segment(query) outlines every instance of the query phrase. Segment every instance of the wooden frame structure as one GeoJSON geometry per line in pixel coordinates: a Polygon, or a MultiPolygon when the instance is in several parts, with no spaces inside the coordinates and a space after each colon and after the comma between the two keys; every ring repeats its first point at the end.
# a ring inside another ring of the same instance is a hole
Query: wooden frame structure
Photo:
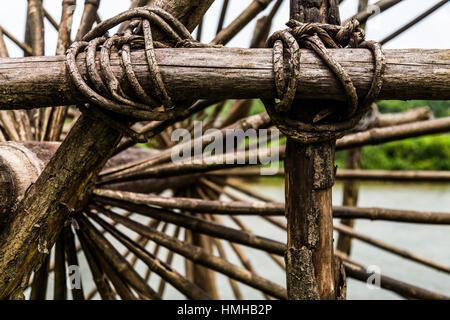
{"type": "MultiPolygon", "coordinates": [[[[416,110],[402,115],[380,116],[365,130],[348,134],[339,140],[304,146],[288,138],[281,155],[285,162],[286,204],[275,203],[234,183],[227,176],[255,176],[251,169],[223,171],[233,166],[198,163],[188,166],[169,162],[174,145],[169,136],[178,127],[193,130],[193,120],[203,120],[206,126],[220,129],[271,128],[272,124],[268,114],[249,116],[252,98],[275,98],[272,50],[262,48],[269,33],[271,22],[282,1],[255,0],[229,26],[223,27],[229,1],[224,2],[214,44],[225,44],[270,4],[271,12],[258,21],[250,49],[216,48],[156,49],[156,58],[171,98],[191,105],[173,120],[138,122],[134,127],[156,152],[140,152],[132,147],[136,144],[106,120],[98,121],[69,106],[86,104],[69,79],[62,54],[69,47],[74,1],[64,0],[59,25],[44,9],[41,0],[28,0],[27,32],[23,43],[0,27],[0,289],[0,299],[21,299],[29,286],[31,299],[46,299],[49,273],[54,275],[53,299],[67,299],[68,266],[79,265],[81,251],[87,260],[95,284],[88,294],[81,288],[72,288],[71,297],[78,300],[93,298],[98,293],[102,299],[161,299],[168,283],[189,299],[220,299],[214,273],[227,275],[234,297],[243,299],[238,282],[256,288],[268,299],[345,299],[345,275],[364,281],[368,274],[363,266],[350,259],[349,236],[440,271],[450,273],[449,267],[354,231],[349,221],[334,226],[341,235],[336,253],[333,248],[333,217],[375,219],[416,223],[450,224],[449,214],[355,207],[357,191],[350,181],[346,186],[346,202],[343,207],[331,207],[331,190],[334,180],[334,150],[353,148],[427,134],[449,132],[450,118],[431,119],[427,110],[416,110]],[[287,289],[265,278],[248,258],[242,246],[255,248],[266,253],[287,274],[287,289]],[[256,215],[287,232],[287,244],[257,235],[238,216],[256,215]],[[44,57],[44,17],[58,30],[58,46],[55,57],[44,57]],[[9,58],[3,36],[8,37],[24,51],[25,58],[9,58]],[[185,258],[184,274],[171,267],[175,253],[185,258]],[[226,99],[235,99],[223,121],[219,121],[226,99]],[[160,277],[159,288],[151,288],[148,280],[153,273],[160,277]],[[231,248],[241,265],[231,263],[224,246],[231,248]],[[139,260],[149,268],[145,274],[138,273],[135,267],[139,260]],[[157,196],[164,189],[172,189],[173,199],[157,196]],[[161,246],[170,250],[164,261],[158,256],[161,246]],[[225,214],[238,228],[228,226],[222,219],[225,214]],[[118,224],[138,235],[133,240],[118,224]],[[132,218],[137,215],[147,218],[147,224],[132,218]],[[111,237],[121,244],[123,252],[110,241],[111,237]],[[284,214],[287,222],[273,216],[284,214]],[[219,201],[223,195],[232,201],[219,201]],[[212,105],[210,115],[204,110],[212,105]],[[169,226],[175,226],[170,235],[169,226]]],[[[450,50],[386,50],[387,70],[379,99],[450,99],[450,50]]],[[[315,110],[344,99],[335,78],[312,52],[302,49],[300,81],[292,111],[295,118],[305,105],[315,110]]],[[[332,54],[349,72],[359,95],[363,96],[370,87],[373,64],[370,52],[364,49],[334,49],[332,54]]],[[[167,10],[192,32],[214,0],[133,0],[131,8],[149,4],[167,10]]],[[[340,24],[338,0],[291,0],[291,18],[301,21],[340,24]]],[[[337,171],[337,177],[349,180],[386,178],[419,181],[449,181],[447,172],[423,173],[365,172],[358,169],[358,150],[348,157],[349,171],[337,171]]],[[[383,275],[380,285],[406,298],[447,299],[445,295],[407,284],[383,275]]],[[[87,0],[75,40],[80,40],[99,19],[97,12],[101,0],[87,0]]],[[[132,51],[133,67],[141,83],[151,92],[143,51],[132,51]]],[[[448,2],[442,1],[384,41],[388,41],[448,2]]],[[[360,1],[360,12],[354,17],[364,24],[372,13],[364,9],[368,1],[360,1]]],[[[376,4],[382,12],[402,0],[381,0],[376,4]]],[[[119,79],[123,78],[117,56],[112,56],[113,71],[119,79]]],[[[240,151],[246,155],[260,151],[257,145],[240,151]]],[[[162,34],[155,33],[155,39],[164,41],[162,34]]],[[[88,72],[80,61],[82,74],[88,72]]]]}

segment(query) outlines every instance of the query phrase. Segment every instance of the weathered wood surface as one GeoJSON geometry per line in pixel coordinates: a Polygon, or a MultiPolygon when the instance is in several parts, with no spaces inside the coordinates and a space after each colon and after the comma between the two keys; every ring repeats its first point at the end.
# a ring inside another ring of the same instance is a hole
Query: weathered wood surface
{"type": "MultiPolygon", "coordinates": [[[[37,180],[29,189],[24,198],[17,206],[16,213],[13,220],[0,235],[0,299],[21,299],[31,272],[39,267],[42,261],[48,256],[49,250],[55,242],[65,223],[71,216],[80,203],[86,191],[119,142],[122,135],[116,130],[111,128],[105,123],[96,121],[82,115],[56,153],[37,180]]],[[[204,1],[193,3],[189,0],[159,0],[166,4],[172,4],[171,12],[175,17],[189,20],[195,26],[198,22],[196,9],[206,10],[202,5],[210,1],[204,1]],[[180,16],[187,13],[191,13],[186,16],[180,16]]],[[[45,82],[46,78],[41,78],[40,82],[45,82]]]]}
{"type": "Polygon", "coordinates": [[[344,22],[344,23],[348,21],[352,18],[357,19],[360,23],[364,24],[370,17],[380,13],[394,6],[404,0],[381,0],[369,6],[368,10],[363,10],[359,12],[344,22]]]}
{"type": "MultiPolygon", "coordinates": [[[[446,183],[450,182],[450,171],[411,171],[377,170],[356,170],[338,169],[336,173],[336,179],[341,180],[349,179],[364,180],[402,181],[403,182],[441,182],[446,183]]],[[[220,170],[208,172],[208,175],[215,176],[224,176],[249,179],[250,178],[256,178],[260,176],[260,168],[245,168],[247,169],[242,169],[220,170]]],[[[279,169],[274,176],[284,176],[284,169],[279,169]]]]}
{"type": "MultiPolygon", "coordinates": [[[[60,145],[60,142],[39,142],[29,141],[20,143],[14,142],[0,143],[0,228],[2,223],[6,223],[10,218],[13,211],[13,207],[22,199],[28,189],[37,179],[39,175],[48,163],[60,145]]],[[[198,175],[187,175],[179,177],[169,177],[166,179],[147,179],[109,185],[108,188],[115,190],[150,193],[156,193],[161,192],[167,189],[176,189],[190,184],[198,175]]],[[[113,157],[106,163],[105,169],[120,166],[130,162],[144,159],[156,155],[157,151],[140,148],[130,148],[125,151],[113,157]]]]}
{"type": "MultiPolygon", "coordinates": [[[[165,197],[140,193],[127,192],[102,189],[94,189],[93,194],[95,199],[99,199],[106,204],[123,206],[125,202],[130,206],[140,204],[154,207],[161,207],[167,209],[178,209],[198,213],[209,213],[231,215],[259,215],[263,216],[278,215],[284,215],[285,205],[279,202],[256,202],[252,203],[241,201],[232,201],[202,200],[193,198],[173,197],[165,197]]],[[[337,218],[357,218],[379,220],[385,220],[418,223],[441,224],[450,224],[450,214],[437,212],[425,212],[406,210],[400,210],[380,208],[362,208],[350,206],[335,206],[333,209],[333,216],[337,218]]]]}
{"type": "Polygon", "coordinates": [[[351,170],[341,169],[337,171],[336,179],[345,180],[367,180],[372,181],[376,180],[383,181],[389,180],[387,181],[413,182],[415,183],[418,182],[450,182],[450,171],[401,171],[379,170],[351,170]]]}
{"type": "MultiPolygon", "coordinates": [[[[272,55],[272,49],[210,48],[193,48],[191,49],[156,49],[156,57],[165,83],[169,93],[175,100],[183,99],[187,93],[192,99],[202,98],[273,98],[275,94],[272,55]]],[[[63,56],[48,57],[6,58],[0,59],[0,109],[41,107],[62,104],[68,105],[85,101],[75,89],[68,78],[63,56]]],[[[379,99],[450,99],[450,50],[404,49],[400,50],[386,50],[387,66],[384,85],[380,93],[379,99]]],[[[297,98],[318,98],[341,100],[345,98],[335,78],[319,59],[310,50],[302,50],[300,80],[297,92],[297,98]]],[[[363,49],[335,49],[330,52],[343,66],[348,72],[356,87],[359,96],[363,97],[367,92],[372,79],[373,61],[370,51],[363,49]]],[[[133,67],[138,78],[145,88],[151,92],[147,67],[143,51],[132,52],[133,67]]],[[[113,70],[118,79],[123,79],[123,74],[117,54],[113,53],[111,62],[113,70]]],[[[82,74],[86,74],[85,64],[79,63],[82,74]]]]}

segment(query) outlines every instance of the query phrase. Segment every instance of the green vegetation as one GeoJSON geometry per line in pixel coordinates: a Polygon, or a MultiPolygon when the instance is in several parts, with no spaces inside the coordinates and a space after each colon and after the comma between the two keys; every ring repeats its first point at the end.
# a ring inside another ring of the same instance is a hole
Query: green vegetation
{"type": "MultiPolygon", "coordinates": [[[[363,149],[362,164],[362,169],[407,170],[450,170],[450,135],[435,135],[403,140],[374,146],[368,146],[363,149]]],[[[345,168],[345,152],[341,151],[336,154],[336,164],[340,168],[345,168]]]]}
{"type": "Polygon", "coordinates": [[[446,117],[450,116],[450,101],[437,101],[415,100],[405,101],[395,100],[390,101],[381,101],[377,104],[381,113],[393,113],[404,112],[408,110],[408,109],[427,106],[429,107],[433,115],[437,118],[442,117],[446,117]]]}
{"type": "MultiPolygon", "coordinates": [[[[363,154],[362,169],[407,170],[450,170],[450,134],[443,134],[409,139],[373,146],[364,147],[363,154]]],[[[412,108],[428,106],[436,118],[450,116],[450,101],[425,101],[421,100],[405,101],[382,101],[378,103],[379,109],[381,113],[393,113],[404,112],[412,108]]],[[[251,115],[257,114],[265,111],[264,105],[259,99],[255,99],[251,111],[251,115]]],[[[341,151],[336,153],[336,165],[340,168],[345,168],[345,151],[341,151]]],[[[226,116],[231,106],[231,101],[227,101],[220,115],[222,117],[226,116]]],[[[205,110],[209,116],[212,112],[213,106],[205,110]]],[[[279,142],[280,146],[286,142],[283,137],[279,142]]],[[[144,144],[140,144],[139,146],[149,148],[144,144]]],[[[246,141],[247,144],[251,141],[246,141]]]]}
{"type": "MultiPolygon", "coordinates": [[[[409,170],[450,170],[450,135],[444,134],[440,135],[426,136],[398,141],[375,146],[368,146],[363,149],[362,166],[363,169],[409,170]]],[[[416,100],[412,101],[382,101],[378,103],[379,109],[381,113],[387,113],[404,112],[409,109],[418,107],[429,106],[432,112],[435,117],[445,117],[450,116],[450,101],[429,101],[416,100]]],[[[340,168],[345,168],[345,152],[338,152],[336,155],[336,164],[340,168]]]]}
{"type": "MultiPolygon", "coordinates": [[[[375,146],[368,146],[363,149],[363,154],[362,169],[406,170],[450,170],[450,135],[445,134],[443,135],[435,135],[403,140],[375,146]]],[[[378,103],[380,113],[393,113],[404,112],[412,108],[428,106],[433,114],[435,118],[450,116],[450,101],[431,101],[419,100],[403,101],[396,100],[392,101],[382,101],[378,103]]],[[[340,168],[345,168],[345,151],[341,151],[336,153],[336,165],[340,168]]],[[[260,100],[256,100],[250,114],[256,114],[265,111],[264,107],[260,100]]]]}

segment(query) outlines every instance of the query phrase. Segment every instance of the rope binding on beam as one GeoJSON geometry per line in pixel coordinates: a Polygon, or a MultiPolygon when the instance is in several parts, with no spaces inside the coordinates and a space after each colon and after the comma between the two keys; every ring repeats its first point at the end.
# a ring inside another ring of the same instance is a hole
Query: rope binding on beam
{"type": "Polygon", "coordinates": [[[79,106],[81,111],[96,119],[104,121],[138,142],[143,142],[147,139],[128,127],[130,122],[142,120],[153,121],[162,121],[174,118],[185,110],[186,106],[173,102],[167,91],[159,68],[157,63],[154,49],[164,47],[182,47],[187,48],[212,46],[196,42],[183,24],[169,13],[159,8],[149,6],[131,9],[101,23],[83,37],[81,41],[74,42],[66,53],[66,66],[70,78],[78,91],[89,100],[89,104],[79,106]],[[131,49],[144,49],[153,90],[151,94],[147,93],[138,80],[133,70],[131,58],[131,49]],[[113,51],[117,51],[121,59],[121,67],[125,75],[125,79],[117,79],[111,67],[110,56],[113,51]],[[87,74],[84,80],[76,57],[83,51],[85,52],[84,58],[87,74]],[[109,36],[107,31],[124,22],[130,22],[122,33],[109,36]],[[163,42],[153,40],[153,26],[170,40],[163,42]],[[129,89],[135,98],[126,93],[123,87],[129,89]],[[97,50],[100,50],[100,58],[97,59],[97,50]]]}
{"type": "Polygon", "coordinates": [[[276,32],[268,39],[267,47],[273,47],[273,60],[275,79],[276,95],[282,99],[277,103],[271,99],[262,99],[270,118],[284,134],[293,139],[305,144],[328,141],[340,138],[357,125],[362,118],[370,109],[382,88],[384,72],[386,67],[386,60],[381,45],[372,41],[364,41],[365,35],[357,20],[353,19],[343,26],[315,23],[303,23],[293,20],[287,22],[288,29],[276,32]],[[346,105],[340,105],[338,110],[335,106],[321,110],[312,119],[310,123],[293,118],[289,115],[295,96],[300,76],[300,47],[310,48],[316,53],[335,76],[342,87],[346,98],[346,105]],[[373,79],[369,91],[363,101],[359,101],[355,86],[346,71],[334,58],[327,48],[347,48],[366,48],[372,51],[375,62],[373,79]],[[334,117],[332,122],[328,120],[332,114],[334,117]]]}

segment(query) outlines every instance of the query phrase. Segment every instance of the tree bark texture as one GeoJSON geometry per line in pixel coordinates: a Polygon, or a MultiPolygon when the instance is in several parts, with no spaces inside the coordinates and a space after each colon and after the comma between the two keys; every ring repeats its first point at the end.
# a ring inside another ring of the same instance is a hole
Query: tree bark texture
{"type": "MultiPolygon", "coordinates": [[[[286,258],[287,286],[289,299],[314,300],[318,299],[333,300],[340,297],[345,286],[345,280],[341,276],[340,267],[333,258],[333,216],[331,199],[335,173],[334,162],[335,140],[316,144],[302,144],[288,138],[286,144],[285,171],[285,185],[287,228],[287,249],[286,258]]],[[[315,1],[309,0],[291,0],[291,18],[304,22],[315,22],[335,24],[340,24],[338,1],[330,0],[315,1]]],[[[322,99],[313,101],[294,100],[292,110],[291,117],[305,121],[311,118],[311,112],[318,112],[317,108],[328,108],[332,102],[322,99]],[[307,106],[302,110],[298,110],[303,106],[307,106]]]]}

